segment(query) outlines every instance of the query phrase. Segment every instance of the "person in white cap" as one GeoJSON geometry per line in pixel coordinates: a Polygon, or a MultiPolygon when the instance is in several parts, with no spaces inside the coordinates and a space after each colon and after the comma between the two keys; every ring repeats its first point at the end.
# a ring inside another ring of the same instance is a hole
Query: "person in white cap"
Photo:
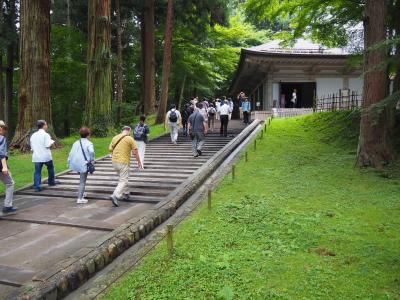
{"type": "Polygon", "coordinates": [[[7,141],[5,136],[7,129],[5,122],[0,120],[0,157],[1,167],[0,180],[5,184],[6,190],[4,202],[3,213],[16,212],[17,208],[13,206],[13,202],[14,182],[8,167],[7,160],[8,158],[7,141]]]}

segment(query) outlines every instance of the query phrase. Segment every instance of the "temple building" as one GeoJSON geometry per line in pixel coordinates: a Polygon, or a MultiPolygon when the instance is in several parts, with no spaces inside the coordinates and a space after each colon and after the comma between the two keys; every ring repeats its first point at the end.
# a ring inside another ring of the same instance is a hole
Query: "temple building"
{"type": "Polygon", "coordinates": [[[258,46],[241,50],[240,61],[230,88],[230,95],[236,96],[240,91],[244,91],[251,99],[254,108],[260,110],[269,110],[274,107],[291,107],[291,99],[295,90],[297,98],[295,108],[313,108],[314,99],[334,94],[343,93],[347,94],[354,93],[361,95],[363,85],[362,70],[354,68],[349,65],[349,54],[346,50],[337,48],[326,48],[308,41],[299,39],[292,48],[283,48],[277,40],[258,46]]]}

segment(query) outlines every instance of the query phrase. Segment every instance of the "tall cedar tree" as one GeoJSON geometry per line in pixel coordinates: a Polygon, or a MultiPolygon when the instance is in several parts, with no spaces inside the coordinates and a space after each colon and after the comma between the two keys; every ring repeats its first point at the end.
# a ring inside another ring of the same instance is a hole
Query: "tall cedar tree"
{"type": "MultiPolygon", "coordinates": [[[[3,45],[0,45],[0,119],[4,120],[4,91],[3,72],[3,52],[1,46],[3,45]]],[[[3,34],[4,23],[3,10],[3,0],[0,0],[0,34],[3,34]]]]}
{"type": "Polygon", "coordinates": [[[144,114],[150,114],[155,112],[155,44],[155,28],[154,24],[155,4],[155,0],[144,0],[144,7],[142,25],[143,36],[142,49],[143,61],[144,65],[143,74],[143,94],[144,114]]]}
{"type": "Polygon", "coordinates": [[[388,112],[382,115],[379,120],[376,120],[369,109],[372,105],[377,103],[384,99],[388,93],[388,76],[386,68],[382,67],[387,58],[387,50],[375,47],[374,46],[385,41],[387,37],[387,26],[386,22],[387,12],[387,4],[385,0],[367,0],[365,8],[364,31],[365,46],[364,61],[363,113],[361,117],[359,143],[358,150],[358,164],[363,167],[370,166],[378,168],[382,168],[384,164],[392,160],[393,156],[393,151],[391,143],[388,117],[388,112]]]}
{"type": "Polygon", "coordinates": [[[87,70],[87,93],[86,100],[85,123],[92,128],[93,134],[97,136],[106,136],[112,128],[112,110],[111,105],[112,99],[111,76],[111,27],[110,4],[110,0],[89,0],[88,11],[88,35],[87,70]]]}
{"type": "Polygon", "coordinates": [[[123,98],[123,68],[122,45],[122,39],[121,35],[122,35],[121,21],[120,0],[115,0],[115,4],[117,32],[117,120],[116,120],[118,125],[119,124],[121,120],[121,113],[123,98]]]}
{"type": "Polygon", "coordinates": [[[174,5],[173,0],[168,0],[167,16],[164,43],[164,51],[163,64],[162,75],[161,96],[156,122],[158,124],[164,122],[164,118],[166,111],[167,103],[168,99],[169,81],[171,63],[172,41],[173,27],[174,5]]]}
{"type": "Polygon", "coordinates": [[[5,92],[4,115],[5,121],[9,127],[12,127],[11,121],[13,112],[14,81],[14,63],[16,48],[17,37],[18,38],[16,26],[16,0],[10,0],[6,2],[8,14],[5,19],[7,28],[11,32],[10,36],[11,38],[7,47],[7,64],[6,71],[5,92]]]}
{"type": "Polygon", "coordinates": [[[34,128],[36,120],[41,119],[45,119],[51,127],[52,120],[51,115],[50,88],[50,0],[21,0],[20,5],[20,73],[19,96],[19,106],[18,123],[15,134],[11,144],[11,148],[18,148],[22,151],[29,151],[29,138],[30,134],[34,128]]]}

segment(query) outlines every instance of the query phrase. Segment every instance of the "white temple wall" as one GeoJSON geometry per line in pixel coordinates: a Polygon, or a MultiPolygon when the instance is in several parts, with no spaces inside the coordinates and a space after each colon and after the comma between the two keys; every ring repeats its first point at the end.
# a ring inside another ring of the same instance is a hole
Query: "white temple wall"
{"type": "Polygon", "coordinates": [[[344,89],[344,81],[342,77],[332,78],[324,78],[316,77],[316,81],[317,97],[326,97],[331,94],[335,94],[339,93],[340,89],[344,89]]]}
{"type": "Polygon", "coordinates": [[[356,92],[356,93],[361,95],[363,91],[363,79],[359,77],[357,78],[349,78],[349,87],[350,91],[352,91],[356,92]]]}

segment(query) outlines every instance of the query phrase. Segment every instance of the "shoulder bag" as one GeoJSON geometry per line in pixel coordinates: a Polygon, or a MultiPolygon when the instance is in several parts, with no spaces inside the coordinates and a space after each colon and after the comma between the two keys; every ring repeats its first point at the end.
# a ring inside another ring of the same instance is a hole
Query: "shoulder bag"
{"type": "Polygon", "coordinates": [[[84,150],[82,144],[81,139],[78,141],[80,141],[80,145],[81,147],[82,153],[86,162],[87,162],[87,172],[91,174],[93,174],[95,172],[95,168],[93,164],[93,163],[88,161],[84,150]]]}

